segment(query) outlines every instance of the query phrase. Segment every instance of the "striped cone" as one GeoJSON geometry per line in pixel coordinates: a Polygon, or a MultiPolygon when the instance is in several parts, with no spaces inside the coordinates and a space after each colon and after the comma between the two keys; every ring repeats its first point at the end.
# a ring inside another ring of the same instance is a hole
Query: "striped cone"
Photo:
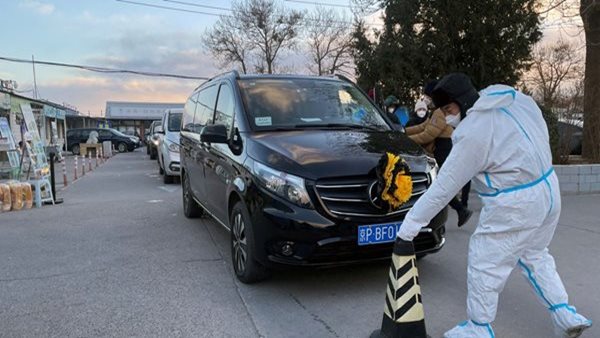
{"type": "Polygon", "coordinates": [[[82,176],[86,175],[85,174],[86,159],[85,155],[82,155],[82,176]]]}
{"type": "Polygon", "coordinates": [[[92,162],[92,156],[90,151],[88,154],[88,160],[89,170],[90,172],[93,171],[92,162]]]}
{"type": "Polygon", "coordinates": [[[77,180],[78,178],[78,155],[75,155],[74,158],[74,180],[77,180]]]}
{"type": "Polygon", "coordinates": [[[98,150],[96,149],[95,163],[95,167],[98,168],[99,154],[98,150]]]}
{"type": "Polygon", "coordinates": [[[371,334],[370,338],[424,338],[428,337],[425,326],[423,306],[421,296],[421,292],[418,280],[418,273],[413,243],[396,237],[394,246],[386,294],[386,301],[381,329],[376,331],[371,334]]]}

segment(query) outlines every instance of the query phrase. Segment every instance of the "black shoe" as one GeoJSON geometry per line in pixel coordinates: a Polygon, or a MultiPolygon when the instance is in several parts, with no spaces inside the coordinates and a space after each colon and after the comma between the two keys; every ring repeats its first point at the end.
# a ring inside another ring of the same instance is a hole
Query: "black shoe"
{"type": "Polygon", "coordinates": [[[457,211],[458,217],[458,227],[460,227],[465,224],[469,220],[473,213],[470,209],[464,208],[457,211]]]}

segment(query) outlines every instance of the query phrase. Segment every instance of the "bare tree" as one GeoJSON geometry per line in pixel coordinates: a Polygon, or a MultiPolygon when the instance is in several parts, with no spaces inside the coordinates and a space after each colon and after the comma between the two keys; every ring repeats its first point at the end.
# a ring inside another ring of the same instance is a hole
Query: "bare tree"
{"type": "Polygon", "coordinates": [[[252,65],[256,72],[270,74],[274,72],[276,63],[281,51],[290,48],[294,47],[298,33],[298,28],[302,19],[302,14],[297,11],[291,11],[277,5],[275,0],[242,0],[232,3],[232,13],[228,15],[222,15],[214,26],[207,31],[203,39],[204,44],[215,58],[220,61],[221,68],[229,68],[231,63],[237,63],[243,72],[247,73],[252,65]]]}
{"type": "Polygon", "coordinates": [[[586,65],[584,91],[584,119],[583,142],[582,155],[587,158],[595,162],[600,162],[600,56],[600,0],[581,0],[580,7],[580,14],[583,22],[586,41],[586,65]]]}
{"type": "Polygon", "coordinates": [[[243,73],[247,73],[251,47],[250,43],[245,39],[243,29],[237,20],[231,16],[222,16],[211,29],[208,29],[202,40],[215,59],[220,60],[220,68],[230,68],[230,63],[238,63],[243,73]]]}
{"type": "Polygon", "coordinates": [[[256,67],[257,71],[272,74],[275,70],[276,62],[281,50],[294,47],[298,33],[298,28],[302,19],[302,15],[299,11],[288,10],[276,4],[274,0],[246,0],[233,3],[233,17],[238,20],[243,32],[242,38],[246,40],[250,47],[258,57],[256,67]]]}
{"type": "Polygon", "coordinates": [[[539,46],[533,51],[530,83],[533,87],[537,96],[544,106],[548,108],[553,108],[563,89],[574,80],[580,79],[583,75],[583,61],[581,56],[576,51],[576,46],[565,41],[559,41],[551,45],[539,46]]]}
{"type": "Polygon", "coordinates": [[[317,7],[314,12],[310,13],[305,20],[307,47],[310,60],[309,69],[318,75],[328,74],[332,74],[336,72],[348,72],[349,68],[352,64],[352,42],[351,27],[343,16],[338,15],[334,10],[317,7]]]}
{"type": "Polygon", "coordinates": [[[578,36],[583,32],[585,39],[585,59],[584,104],[583,147],[582,156],[594,162],[600,162],[600,67],[597,67],[600,63],[600,0],[547,0],[541,1],[544,6],[541,13],[546,14],[554,10],[553,17],[560,15],[562,22],[558,25],[570,25],[579,28],[578,36]]]}

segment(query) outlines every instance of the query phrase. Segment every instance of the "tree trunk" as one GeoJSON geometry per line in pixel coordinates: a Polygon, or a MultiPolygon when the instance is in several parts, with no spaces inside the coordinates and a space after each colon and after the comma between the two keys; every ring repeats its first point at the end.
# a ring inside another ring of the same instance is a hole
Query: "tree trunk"
{"type": "Polygon", "coordinates": [[[596,0],[581,0],[581,14],[584,24],[584,28],[586,40],[586,60],[584,90],[584,120],[583,141],[582,156],[594,162],[600,162],[600,2],[596,0]]]}

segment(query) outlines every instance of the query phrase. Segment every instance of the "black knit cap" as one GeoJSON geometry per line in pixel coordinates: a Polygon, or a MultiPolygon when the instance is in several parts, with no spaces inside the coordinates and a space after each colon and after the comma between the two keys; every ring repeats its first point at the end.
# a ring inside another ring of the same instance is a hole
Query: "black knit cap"
{"type": "Polygon", "coordinates": [[[425,85],[423,90],[424,94],[430,97],[431,97],[433,91],[438,82],[438,80],[433,80],[426,83],[428,84],[425,85]]]}
{"type": "Polygon", "coordinates": [[[464,118],[468,109],[472,107],[479,97],[479,95],[468,76],[462,73],[450,73],[439,80],[432,93],[431,97],[436,107],[442,107],[453,102],[455,102],[460,107],[461,113],[461,118],[464,118]]]}

